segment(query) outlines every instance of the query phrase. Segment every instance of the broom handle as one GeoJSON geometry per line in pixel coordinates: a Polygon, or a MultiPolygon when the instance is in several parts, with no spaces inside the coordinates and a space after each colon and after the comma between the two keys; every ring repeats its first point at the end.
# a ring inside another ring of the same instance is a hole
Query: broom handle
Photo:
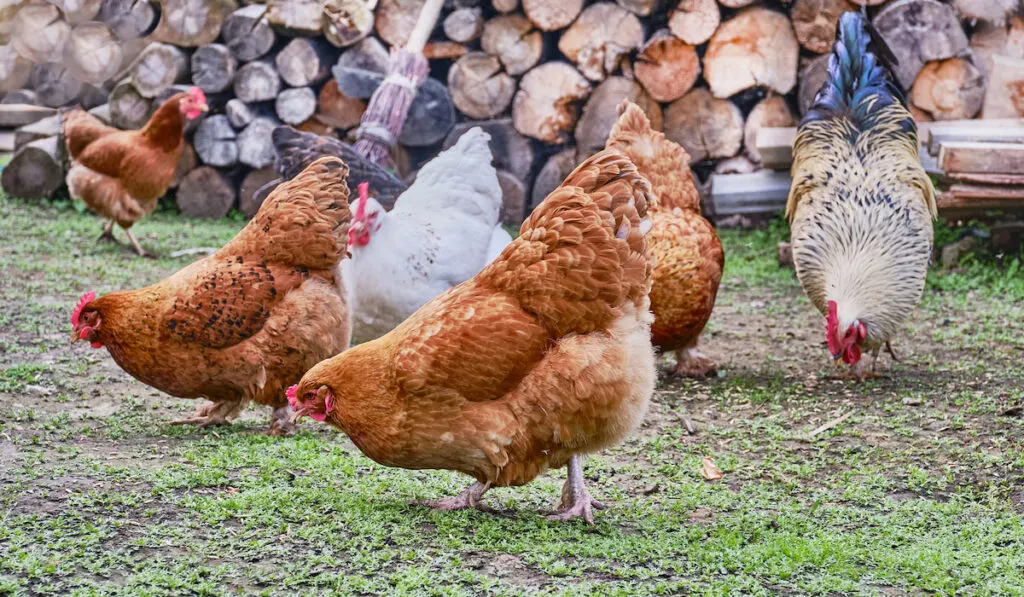
{"type": "Polygon", "coordinates": [[[418,54],[422,54],[428,39],[436,24],[444,4],[444,0],[427,0],[422,8],[415,26],[409,37],[405,47],[409,51],[418,54]]]}

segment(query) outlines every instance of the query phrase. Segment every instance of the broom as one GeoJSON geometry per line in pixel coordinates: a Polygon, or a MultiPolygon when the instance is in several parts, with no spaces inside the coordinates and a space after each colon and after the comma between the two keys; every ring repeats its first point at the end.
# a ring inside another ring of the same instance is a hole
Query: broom
{"type": "Polygon", "coordinates": [[[396,168],[391,156],[391,150],[395,146],[417,91],[428,76],[428,61],[422,54],[427,41],[438,19],[445,0],[426,0],[421,10],[416,24],[405,46],[391,49],[388,73],[379,87],[375,90],[363,115],[354,148],[358,153],[372,162],[392,171],[396,168]]]}

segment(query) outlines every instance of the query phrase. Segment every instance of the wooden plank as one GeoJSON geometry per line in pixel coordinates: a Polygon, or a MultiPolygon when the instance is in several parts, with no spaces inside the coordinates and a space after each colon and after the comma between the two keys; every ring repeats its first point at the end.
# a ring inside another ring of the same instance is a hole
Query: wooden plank
{"type": "Polygon", "coordinates": [[[993,185],[1024,185],[1024,173],[1018,174],[984,174],[957,172],[942,173],[942,179],[947,181],[954,182],[993,185]]]}
{"type": "Polygon", "coordinates": [[[758,152],[761,156],[762,165],[766,168],[774,170],[788,170],[792,163],[792,148],[795,138],[797,129],[793,127],[776,128],[772,127],[767,127],[757,130],[755,143],[758,152]]]}
{"type": "Polygon", "coordinates": [[[967,199],[1024,200],[1024,187],[983,185],[973,184],[955,184],[950,187],[948,191],[957,197],[967,199]]]}
{"type": "Polygon", "coordinates": [[[57,114],[57,109],[27,104],[0,104],[0,127],[9,128],[15,128],[34,123],[42,119],[57,114]]]}
{"type": "Polygon", "coordinates": [[[1024,174],[1024,143],[966,142],[941,143],[938,161],[939,167],[944,171],[990,174],[1024,174]]]}
{"type": "Polygon", "coordinates": [[[991,142],[1020,143],[1024,142],[1024,119],[996,119],[994,120],[979,120],[969,121],[970,124],[961,124],[951,125],[947,123],[932,126],[927,135],[927,144],[928,152],[932,155],[938,155],[941,144],[952,142],[991,142]]]}
{"type": "Polygon", "coordinates": [[[792,181],[788,173],[772,171],[767,169],[748,174],[711,175],[711,195],[716,217],[738,214],[763,214],[780,213],[784,210],[792,181]]]}

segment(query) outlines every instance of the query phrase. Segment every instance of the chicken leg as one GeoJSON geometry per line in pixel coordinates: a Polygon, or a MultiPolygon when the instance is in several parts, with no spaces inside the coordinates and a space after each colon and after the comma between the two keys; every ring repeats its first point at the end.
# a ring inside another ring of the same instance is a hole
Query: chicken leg
{"type": "Polygon", "coordinates": [[[133,245],[135,250],[139,256],[147,258],[155,258],[155,255],[143,249],[137,240],[134,236],[130,229],[126,228],[125,227],[125,231],[129,239],[133,245]]]}
{"type": "Polygon", "coordinates": [[[177,425],[194,424],[200,427],[205,427],[215,425],[225,425],[230,423],[230,420],[236,417],[244,404],[242,399],[230,401],[219,401],[201,406],[193,416],[183,419],[172,421],[170,425],[177,425]]]}
{"type": "Polygon", "coordinates": [[[440,510],[457,510],[473,508],[484,511],[487,509],[480,503],[481,496],[491,487],[489,483],[484,484],[476,482],[457,495],[434,501],[414,501],[413,504],[424,506],[440,510]]]}
{"type": "Polygon", "coordinates": [[[114,220],[108,220],[104,225],[102,234],[97,238],[97,242],[112,242],[116,243],[117,241],[112,232],[114,224],[114,220]]]}
{"type": "Polygon", "coordinates": [[[594,524],[593,509],[601,510],[605,508],[604,504],[592,498],[585,486],[582,469],[582,457],[578,454],[571,457],[567,466],[567,479],[563,488],[559,512],[547,518],[552,521],[567,521],[580,516],[589,524],[594,524]]]}
{"type": "Polygon", "coordinates": [[[271,416],[270,426],[266,434],[273,437],[287,437],[292,435],[296,432],[297,428],[290,420],[291,409],[287,406],[273,409],[271,416]]]}
{"type": "Polygon", "coordinates": [[[697,342],[695,341],[689,346],[675,351],[676,360],[677,364],[672,371],[673,376],[686,377],[703,378],[716,372],[716,364],[712,359],[704,355],[697,350],[697,342]]]}

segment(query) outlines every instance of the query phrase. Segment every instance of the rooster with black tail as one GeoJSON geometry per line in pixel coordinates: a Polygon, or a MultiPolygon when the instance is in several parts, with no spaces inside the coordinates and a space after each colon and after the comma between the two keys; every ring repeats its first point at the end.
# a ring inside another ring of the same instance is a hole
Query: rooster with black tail
{"type": "Polygon", "coordinates": [[[934,188],[919,162],[917,131],[902,91],[894,81],[888,65],[897,61],[865,16],[849,11],[839,18],[837,38],[828,66],[828,78],[801,123],[794,146],[793,183],[786,208],[791,225],[794,262],[803,290],[826,319],[826,341],[833,360],[850,364],[859,379],[873,374],[879,350],[884,347],[892,354],[890,342],[922,295],[933,244],[932,221],[936,214],[934,188]],[[861,359],[862,351],[874,354],[870,370],[861,359]]]}

